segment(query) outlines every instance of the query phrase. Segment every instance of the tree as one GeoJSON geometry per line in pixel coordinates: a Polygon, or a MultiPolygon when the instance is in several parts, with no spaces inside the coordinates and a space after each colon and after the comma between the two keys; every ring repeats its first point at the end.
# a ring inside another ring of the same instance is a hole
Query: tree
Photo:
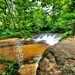
{"type": "Polygon", "coordinates": [[[75,34],[75,1],[73,0],[55,0],[57,1],[51,0],[40,0],[42,1],[38,0],[39,1],[35,0],[0,0],[0,21],[1,25],[0,26],[0,30],[1,36],[6,38],[7,37],[21,37],[25,36],[27,37],[32,35],[33,34],[39,33],[41,32],[62,33],[68,33],[75,34]]]}

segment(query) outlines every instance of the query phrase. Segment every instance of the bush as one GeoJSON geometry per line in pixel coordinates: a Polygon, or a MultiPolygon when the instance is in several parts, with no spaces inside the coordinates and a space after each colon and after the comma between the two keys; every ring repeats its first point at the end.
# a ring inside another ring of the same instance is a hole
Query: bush
{"type": "Polygon", "coordinates": [[[0,74],[1,75],[17,75],[18,74],[18,70],[20,66],[20,64],[17,60],[11,61],[13,60],[8,60],[5,58],[0,58],[0,62],[4,64],[5,66],[5,72],[1,73],[0,74]]]}

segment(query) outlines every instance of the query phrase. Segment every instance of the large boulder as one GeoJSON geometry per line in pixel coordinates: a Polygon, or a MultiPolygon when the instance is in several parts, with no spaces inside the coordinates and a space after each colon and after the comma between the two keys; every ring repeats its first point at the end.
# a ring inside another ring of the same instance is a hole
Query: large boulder
{"type": "Polygon", "coordinates": [[[39,63],[39,66],[38,66],[36,75],[75,75],[75,37],[73,38],[69,38],[60,42],[57,44],[51,47],[46,50],[45,51],[43,54],[42,58],[39,63]]]}

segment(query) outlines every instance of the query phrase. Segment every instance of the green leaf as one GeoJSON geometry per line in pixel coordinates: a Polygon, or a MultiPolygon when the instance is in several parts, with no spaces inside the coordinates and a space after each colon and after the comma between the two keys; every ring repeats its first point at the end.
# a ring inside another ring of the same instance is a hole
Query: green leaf
{"type": "Polygon", "coordinates": [[[3,26],[2,22],[0,22],[0,27],[3,26]]]}

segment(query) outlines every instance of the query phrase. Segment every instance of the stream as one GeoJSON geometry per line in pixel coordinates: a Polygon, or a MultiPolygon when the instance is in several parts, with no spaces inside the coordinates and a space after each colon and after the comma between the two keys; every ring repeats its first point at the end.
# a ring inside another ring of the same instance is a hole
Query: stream
{"type": "Polygon", "coordinates": [[[41,42],[41,41],[51,46],[59,42],[59,41],[62,37],[62,34],[59,34],[55,33],[57,34],[51,33],[44,33],[40,34],[33,36],[35,44],[36,43],[41,42]]]}
{"type": "MultiPolygon", "coordinates": [[[[15,55],[17,59],[18,59],[21,64],[23,64],[24,56],[24,55],[23,51],[27,49],[25,48],[24,50],[22,46],[26,46],[24,45],[26,44],[22,45],[22,43],[21,42],[25,40],[20,39],[16,39],[16,40],[12,38],[10,40],[8,37],[8,40],[7,38],[5,42],[1,42],[0,40],[0,48],[3,52],[6,50],[7,50],[7,54],[6,52],[4,53],[6,57],[7,55],[7,58],[9,54],[9,58],[11,56],[11,57],[14,56],[13,53],[11,53],[13,51],[15,51],[15,55]],[[4,51],[2,50],[3,48],[4,50],[4,51]],[[10,55],[10,53],[12,54],[10,55]],[[11,49],[10,50],[10,48],[11,48],[11,49]],[[8,51],[9,51],[9,52],[8,53],[8,51]]],[[[38,52],[36,48],[37,46],[36,44],[36,47],[34,47],[34,44],[41,42],[42,42],[48,45],[48,46],[52,46],[57,43],[58,43],[62,36],[61,34],[47,33],[41,33],[43,34],[38,34],[32,37],[33,40],[34,38],[33,42],[34,40],[34,43],[31,47],[32,47],[34,48],[30,48],[30,46],[27,47],[27,48],[29,52],[29,53],[27,52],[29,54],[31,52],[33,53],[36,52],[38,53],[39,49],[38,52]],[[33,51],[31,50],[34,49],[33,51]],[[35,52],[35,50],[36,50],[36,51],[35,52]]],[[[38,62],[40,59],[40,57],[36,55],[36,58],[33,59],[37,59],[38,62]]],[[[41,47],[40,50],[42,50],[43,51],[41,47]]],[[[42,47],[42,45],[39,46],[42,47]]],[[[45,47],[44,48],[45,50],[45,47]]],[[[2,52],[2,54],[3,54],[3,53],[2,52]]]]}

